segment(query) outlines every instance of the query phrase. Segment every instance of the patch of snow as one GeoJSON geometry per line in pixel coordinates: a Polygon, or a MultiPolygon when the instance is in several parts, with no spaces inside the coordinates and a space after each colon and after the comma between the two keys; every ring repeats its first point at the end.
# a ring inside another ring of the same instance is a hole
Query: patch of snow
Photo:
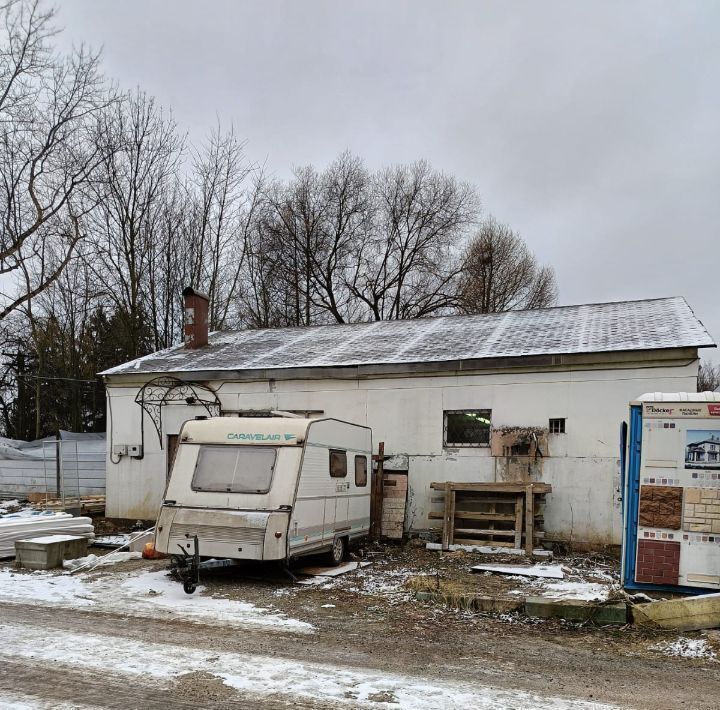
{"type": "Polygon", "coordinates": [[[63,568],[71,570],[77,570],[81,568],[92,568],[109,566],[118,563],[134,559],[142,559],[142,553],[138,552],[116,552],[101,556],[93,554],[80,558],[63,561],[63,568]]]}
{"type": "Polygon", "coordinates": [[[204,596],[205,587],[199,587],[194,595],[185,595],[181,584],[169,578],[165,571],[154,572],[108,573],[99,577],[91,577],[83,573],[73,576],[68,572],[61,574],[46,572],[21,574],[8,569],[0,569],[0,600],[7,603],[54,605],[65,608],[87,608],[95,611],[120,613],[133,616],[178,618],[210,625],[218,625],[244,628],[248,627],[290,632],[311,633],[315,628],[309,623],[287,617],[283,614],[245,602],[204,596]]]}
{"type": "Polygon", "coordinates": [[[25,694],[21,695],[15,694],[10,694],[3,689],[2,700],[2,706],[3,710],[83,710],[89,706],[73,703],[64,703],[53,700],[52,701],[25,694]]]}
{"type": "Polygon", "coordinates": [[[65,542],[83,539],[84,536],[56,534],[43,536],[27,538],[23,539],[22,542],[30,542],[44,544],[50,544],[60,542],[65,542]]]}
{"type": "Polygon", "coordinates": [[[51,663],[58,666],[82,667],[112,674],[134,677],[176,678],[190,671],[209,673],[224,680],[226,685],[258,699],[281,696],[292,699],[321,699],[324,703],[342,706],[353,706],[371,704],[379,696],[387,699],[383,705],[401,710],[507,710],[521,708],[540,710],[606,710],[611,706],[554,697],[543,697],[517,690],[508,690],[465,682],[453,682],[344,666],[298,661],[276,657],[213,651],[167,644],[89,634],[53,632],[52,643],[47,643],[47,634],[43,629],[23,624],[0,624],[4,644],[0,648],[0,657],[32,659],[32,663],[51,663]]]}
{"type": "Polygon", "coordinates": [[[321,605],[321,608],[336,608],[336,606],[337,605],[328,603],[329,604],[325,604],[321,605]]]}
{"type": "Polygon", "coordinates": [[[20,508],[22,507],[20,501],[16,499],[11,500],[3,501],[0,507],[0,517],[9,513],[10,510],[20,508]]]}
{"type": "Polygon", "coordinates": [[[39,571],[29,574],[22,574],[9,569],[1,569],[0,574],[0,601],[30,604],[46,604],[62,606],[79,607],[92,606],[95,602],[88,598],[88,591],[84,582],[79,578],[39,571]]]}
{"type": "Polygon", "coordinates": [[[564,574],[560,565],[529,565],[531,566],[519,565],[482,564],[471,567],[472,571],[479,571],[509,575],[535,577],[541,578],[564,579],[564,574]]]}
{"type": "Polygon", "coordinates": [[[658,651],[667,656],[700,659],[716,660],[716,652],[709,646],[705,640],[701,639],[680,638],[673,642],[661,642],[650,647],[650,650],[658,651]]]}
{"type": "Polygon", "coordinates": [[[563,581],[563,582],[545,584],[540,592],[542,596],[558,599],[571,599],[589,601],[597,600],[602,601],[607,600],[611,587],[600,583],[563,581]]]}
{"type": "Polygon", "coordinates": [[[205,622],[208,618],[215,619],[224,625],[237,622],[241,625],[275,626],[281,629],[308,632],[315,628],[309,623],[286,617],[246,602],[202,596],[206,588],[200,585],[194,595],[186,595],[180,584],[169,577],[165,571],[158,572],[145,572],[139,575],[130,576],[120,586],[120,592],[138,603],[165,610],[174,617],[180,616],[205,622]]]}
{"type": "Polygon", "coordinates": [[[108,535],[96,537],[93,544],[100,547],[120,547],[128,544],[130,540],[130,534],[119,534],[117,535],[108,535]]]}

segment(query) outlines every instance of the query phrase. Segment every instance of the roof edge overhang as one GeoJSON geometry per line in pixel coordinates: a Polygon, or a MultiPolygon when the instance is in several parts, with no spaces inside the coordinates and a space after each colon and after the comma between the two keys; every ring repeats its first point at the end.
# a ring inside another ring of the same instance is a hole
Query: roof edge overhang
{"type": "Polygon", "coordinates": [[[504,372],[598,369],[617,368],[657,367],[688,364],[697,359],[699,345],[689,347],[642,350],[615,351],[575,354],[562,354],[458,360],[435,362],[337,366],[285,368],[268,368],[237,370],[226,369],[214,370],[182,370],[145,372],[135,371],[102,375],[107,385],[126,386],[135,383],[141,383],[164,374],[171,374],[181,380],[203,382],[221,380],[243,382],[275,380],[310,380],[327,379],[350,380],[400,377],[469,375],[474,374],[496,374],[504,372]]]}

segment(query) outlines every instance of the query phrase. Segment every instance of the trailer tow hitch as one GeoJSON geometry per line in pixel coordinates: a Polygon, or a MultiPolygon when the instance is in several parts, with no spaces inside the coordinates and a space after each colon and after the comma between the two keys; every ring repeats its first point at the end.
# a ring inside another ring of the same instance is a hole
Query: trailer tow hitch
{"type": "Polygon", "coordinates": [[[194,543],[194,551],[190,555],[182,545],[178,545],[182,552],[182,556],[178,555],[173,555],[171,559],[171,564],[170,573],[183,583],[183,590],[188,594],[193,594],[199,584],[200,564],[200,560],[199,547],[197,535],[193,537],[194,543]]]}

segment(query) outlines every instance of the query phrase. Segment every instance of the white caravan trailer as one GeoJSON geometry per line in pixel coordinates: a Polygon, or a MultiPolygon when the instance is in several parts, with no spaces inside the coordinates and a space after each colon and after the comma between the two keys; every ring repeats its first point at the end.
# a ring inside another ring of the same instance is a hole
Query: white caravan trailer
{"type": "Polygon", "coordinates": [[[287,416],[267,417],[220,417],[192,420],[185,423],[179,435],[179,444],[156,525],[155,549],[166,554],[244,560],[287,560],[302,555],[326,551],[331,562],[340,564],[350,540],[366,535],[370,526],[370,481],[372,438],[370,428],[330,418],[310,419],[287,416]]]}

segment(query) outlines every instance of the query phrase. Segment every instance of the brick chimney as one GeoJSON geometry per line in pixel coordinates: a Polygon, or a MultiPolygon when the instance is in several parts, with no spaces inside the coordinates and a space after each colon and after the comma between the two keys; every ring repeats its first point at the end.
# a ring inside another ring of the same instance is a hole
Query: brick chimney
{"type": "Polygon", "coordinates": [[[208,306],[209,300],[207,295],[195,291],[192,287],[186,287],[182,292],[184,299],[184,340],[185,348],[193,349],[202,347],[208,345],[208,306]]]}

